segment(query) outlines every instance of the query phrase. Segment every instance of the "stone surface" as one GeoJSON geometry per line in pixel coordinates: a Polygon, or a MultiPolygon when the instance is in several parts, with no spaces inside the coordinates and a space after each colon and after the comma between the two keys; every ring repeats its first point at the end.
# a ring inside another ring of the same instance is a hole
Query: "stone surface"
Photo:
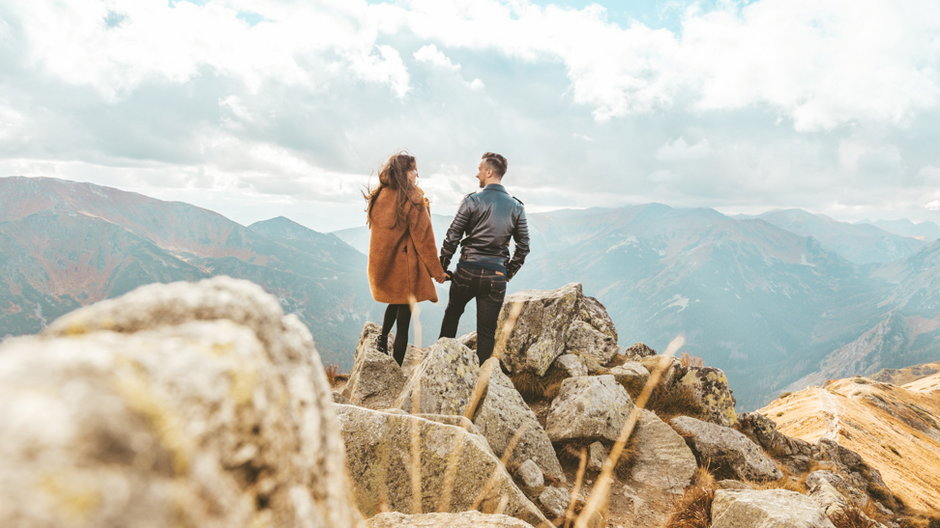
{"type": "Polygon", "coordinates": [[[532,528],[532,525],[516,518],[500,514],[486,514],[473,510],[465,512],[455,513],[430,513],[409,515],[398,512],[385,512],[368,519],[365,528],[532,528]]]}
{"type": "Polygon", "coordinates": [[[508,467],[514,467],[528,460],[532,460],[539,468],[549,481],[564,483],[566,479],[549,437],[539,422],[535,414],[525,402],[510,380],[502,371],[496,358],[490,358],[481,369],[491,372],[486,394],[479,407],[473,421],[498,457],[503,457],[506,450],[515,441],[513,449],[507,463],[508,467]]]}
{"type": "Polygon", "coordinates": [[[744,482],[736,480],[729,479],[718,480],[717,484],[720,489],[754,489],[750,485],[744,482]]]}
{"type": "Polygon", "coordinates": [[[793,491],[778,489],[768,490],[717,490],[712,505],[712,528],[835,528],[822,510],[810,498],[793,491]]]}
{"type": "Polygon", "coordinates": [[[783,476],[772,460],[763,451],[758,445],[736,430],[686,416],[672,418],[670,424],[685,440],[692,449],[701,466],[709,464],[716,478],[726,478],[759,482],[777,480],[783,476]]]}
{"type": "Polygon", "coordinates": [[[9,340],[0,349],[0,458],[0,525],[45,527],[128,526],[142,527],[187,526],[218,527],[236,526],[357,527],[361,519],[353,504],[328,383],[308,329],[293,316],[284,316],[276,299],[252,283],[219,277],[201,282],[148,285],[121,297],[80,309],[53,323],[42,336],[9,340]]]}
{"type": "Polygon", "coordinates": [[[833,471],[819,470],[808,475],[805,483],[810,497],[823,508],[827,515],[831,515],[848,507],[862,508],[866,505],[868,498],[864,492],[853,487],[844,479],[833,471]]]}
{"type": "Polygon", "coordinates": [[[375,409],[382,409],[394,406],[404,387],[406,379],[402,371],[392,356],[376,348],[376,338],[381,334],[381,327],[368,321],[363,328],[354,356],[354,363],[348,380],[341,393],[350,403],[375,409]]]}
{"type": "Polygon", "coordinates": [[[700,403],[702,408],[702,419],[715,424],[732,427],[738,421],[734,408],[736,403],[728,384],[728,378],[722,370],[711,367],[684,367],[682,372],[677,375],[677,384],[689,387],[700,403]]]}
{"type": "Polygon", "coordinates": [[[553,519],[562,517],[568,506],[569,498],[569,493],[564,489],[557,487],[546,487],[538,497],[538,502],[549,518],[553,519]]]}
{"type": "Polygon", "coordinates": [[[365,516],[373,516],[385,509],[402,512],[461,511],[477,509],[490,514],[500,508],[502,512],[535,525],[545,522],[544,516],[516,485],[482,436],[472,433],[461,427],[440,423],[398,412],[377,411],[355,406],[335,404],[335,408],[346,447],[348,466],[353,481],[356,505],[365,516]],[[417,495],[413,494],[413,470],[417,479],[417,495]]]}
{"type": "Polygon", "coordinates": [[[614,381],[613,375],[576,377],[563,380],[558,396],[552,401],[546,421],[547,434],[553,443],[575,440],[593,440],[602,439],[613,443],[618,438],[620,431],[633,407],[633,403],[625,389],[614,381]]]}
{"type": "Polygon", "coordinates": [[[480,368],[476,355],[473,351],[451,338],[441,338],[429,348],[426,357],[413,372],[397,401],[395,406],[413,414],[421,413],[463,415],[471,398],[480,368]]]}
{"type": "Polygon", "coordinates": [[[587,469],[594,471],[599,471],[602,469],[603,465],[609,456],[609,449],[600,442],[598,441],[588,445],[587,460],[587,469]]]}
{"type": "Polygon", "coordinates": [[[690,484],[697,467],[694,455],[681,437],[655,414],[646,410],[641,410],[631,442],[635,447],[635,453],[631,459],[620,463],[628,465],[629,469],[624,488],[628,500],[633,502],[633,515],[628,518],[627,526],[659,526],[668,518],[677,499],[681,497],[686,488],[690,484]]]}
{"type": "Polygon", "coordinates": [[[504,365],[510,374],[526,372],[543,377],[556,358],[565,353],[570,352],[601,363],[611,358],[617,351],[617,336],[612,322],[601,304],[592,298],[584,296],[581,285],[577,283],[572,283],[555,290],[531,290],[515,293],[507,297],[500,315],[496,336],[497,347],[493,354],[502,359],[504,365]],[[521,311],[510,334],[505,337],[509,315],[516,305],[521,306],[521,311]]]}
{"type": "Polygon", "coordinates": [[[566,378],[571,377],[586,376],[588,375],[588,371],[584,361],[580,356],[573,354],[563,354],[556,359],[553,366],[555,368],[559,371],[561,377],[566,378]]]}
{"type": "Polygon", "coordinates": [[[611,368],[609,372],[615,379],[620,384],[626,389],[631,398],[637,397],[645,386],[650,376],[649,370],[640,363],[635,361],[629,361],[611,368]]]}
{"type": "Polygon", "coordinates": [[[406,349],[406,351],[401,368],[403,374],[406,381],[410,378],[414,371],[423,361],[427,354],[428,348],[422,348],[410,345],[406,349]]]}
{"type": "Polygon", "coordinates": [[[643,343],[634,343],[634,344],[626,348],[624,352],[625,355],[638,358],[653,356],[657,354],[655,350],[643,343]]]}
{"type": "Polygon", "coordinates": [[[545,485],[544,475],[536,463],[530,459],[522,463],[515,471],[516,481],[524,492],[529,496],[540,493],[545,485]]]}
{"type": "Polygon", "coordinates": [[[456,338],[462,344],[473,350],[476,350],[477,342],[477,331],[473,331],[456,338]]]}

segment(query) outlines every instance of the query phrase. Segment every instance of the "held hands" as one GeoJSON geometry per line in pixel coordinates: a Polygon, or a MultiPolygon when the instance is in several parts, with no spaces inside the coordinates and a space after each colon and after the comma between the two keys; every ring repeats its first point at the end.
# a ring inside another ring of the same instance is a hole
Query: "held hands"
{"type": "Polygon", "coordinates": [[[452,273],[449,271],[445,271],[443,275],[438,277],[434,277],[434,280],[440,284],[444,284],[443,283],[452,279],[452,273]]]}

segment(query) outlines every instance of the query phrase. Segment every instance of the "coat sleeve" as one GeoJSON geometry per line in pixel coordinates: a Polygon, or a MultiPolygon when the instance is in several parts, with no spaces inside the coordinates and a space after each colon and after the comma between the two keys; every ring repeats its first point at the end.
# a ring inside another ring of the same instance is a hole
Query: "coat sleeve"
{"type": "Polygon", "coordinates": [[[434,279],[443,280],[446,276],[439,259],[432,226],[429,209],[425,206],[412,203],[408,213],[409,229],[410,236],[418,254],[419,260],[423,263],[429,274],[434,279]]]}

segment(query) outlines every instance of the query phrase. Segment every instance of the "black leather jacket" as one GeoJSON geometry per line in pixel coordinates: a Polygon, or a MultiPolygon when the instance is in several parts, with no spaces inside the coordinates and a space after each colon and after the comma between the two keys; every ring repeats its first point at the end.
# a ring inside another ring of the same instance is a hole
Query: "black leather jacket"
{"type": "Polygon", "coordinates": [[[493,269],[505,269],[508,278],[512,278],[522,266],[529,251],[529,236],[523,203],[509,194],[501,184],[489,184],[480,191],[467,195],[462,202],[451,225],[448,230],[441,249],[441,263],[446,271],[459,243],[462,247],[460,263],[471,263],[493,269]],[[515,241],[515,250],[510,260],[509,247],[510,237],[515,241]]]}

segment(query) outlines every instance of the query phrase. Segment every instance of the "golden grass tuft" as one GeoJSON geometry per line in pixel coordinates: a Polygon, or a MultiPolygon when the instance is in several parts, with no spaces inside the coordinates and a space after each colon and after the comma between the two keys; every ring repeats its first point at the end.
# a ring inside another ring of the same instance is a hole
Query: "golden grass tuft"
{"type": "Polygon", "coordinates": [[[836,528],[877,528],[878,523],[874,521],[857,508],[849,507],[835,513],[829,517],[831,521],[836,528]]]}
{"type": "Polygon", "coordinates": [[[664,525],[672,528],[708,528],[711,524],[711,508],[715,492],[714,487],[695,486],[688,489],[682,498],[678,500],[673,512],[664,525]]]}
{"type": "Polygon", "coordinates": [[[704,362],[701,357],[693,356],[685,352],[683,352],[678,359],[682,365],[688,368],[704,368],[704,362]]]}
{"type": "Polygon", "coordinates": [[[667,422],[672,418],[678,416],[688,416],[701,419],[706,415],[702,404],[692,387],[682,384],[671,386],[659,384],[652,390],[645,408],[654,412],[662,419],[667,422]]]}
{"type": "Polygon", "coordinates": [[[324,367],[327,379],[331,386],[335,385],[339,382],[348,380],[348,374],[344,374],[340,373],[338,364],[329,364],[324,367]]]}

